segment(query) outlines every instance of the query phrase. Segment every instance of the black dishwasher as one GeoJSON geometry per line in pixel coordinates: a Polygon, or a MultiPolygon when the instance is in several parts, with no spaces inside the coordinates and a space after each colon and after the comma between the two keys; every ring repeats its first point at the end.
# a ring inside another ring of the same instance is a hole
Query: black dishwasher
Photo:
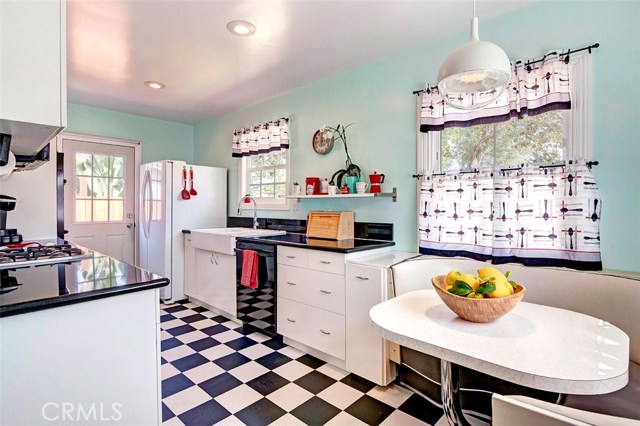
{"type": "Polygon", "coordinates": [[[236,275],[237,317],[243,324],[244,330],[254,330],[272,336],[276,336],[276,300],[277,296],[276,245],[262,243],[258,241],[236,240],[236,275]],[[258,254],[257,287],[253,289],[241,284],[242,268],[242,250],[253,250],[258,254]]]}

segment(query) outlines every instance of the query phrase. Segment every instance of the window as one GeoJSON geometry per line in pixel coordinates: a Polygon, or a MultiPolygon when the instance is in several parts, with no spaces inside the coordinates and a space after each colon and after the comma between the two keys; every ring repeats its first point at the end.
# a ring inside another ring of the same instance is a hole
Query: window
{"type": "Polygon", "coordinates": [[[447,128],[440,133],[440,171],[477,169],[490,167],[513,166],[520,164],[548,164],[561,161],[563,157],[563,132],[564,128],[563,111],[553,111],[523,119],[513,119],[507,122],[481,125],[463,128],[447,128]]]}
{"type": "Polygon", "coordinates": [[[418,137],[418,171],[422,174],[441,171],[489,168],[514,167],[522,164],[553,163],[568,159],[591,159],[591,59],[588,53],[581,54],[572,54],[572,109],[567,111],[553,111],[521,119],[515,119],[502,123],[480,125],[464,128],[448,128],[440,132],[421,133],[418,137]]]}
{"type": "Polygon", "coordinates": [[[122,222],[124,218],[124,157],[120,156],[102,155],[77,152],[75,156],[75,221],[79,223],[100,222],[122,222]]]}
{"type": "MultiPolygon", "coordinates": [[[[288,201],[283,197],[287,194],[289,170],[289,150],[285,150],[277,151],[245,157],[239,160],[240,164],[239,170],[240,176],[239,183],[240,181],[238,199],[247,193],[256,200],[258,208],[267,209],[288,209],[288,201]]],[[[252,208],[252,204],[247,204],[246,208],[252,208]]]]}

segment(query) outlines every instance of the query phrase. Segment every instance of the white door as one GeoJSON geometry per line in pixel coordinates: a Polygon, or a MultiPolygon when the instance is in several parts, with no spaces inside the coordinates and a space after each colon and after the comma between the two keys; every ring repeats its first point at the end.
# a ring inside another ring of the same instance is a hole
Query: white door
{"type": "Polygon", "coordinates": [[[99,138],[81,138],[62,136],[62,145],[64,156],[64,176],[66,180],[64,194],[64,218],[66,234],[65,239],[131,264],[135,264],[136,172],[136,150],[134,145],[119,145],[109,142],[102,143],[99,138]]]}

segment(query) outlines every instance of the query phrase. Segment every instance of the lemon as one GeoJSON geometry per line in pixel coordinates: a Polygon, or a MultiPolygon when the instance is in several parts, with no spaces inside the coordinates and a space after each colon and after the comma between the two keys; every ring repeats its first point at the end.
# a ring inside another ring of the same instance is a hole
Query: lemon
{"type": "MultiPolygon", "coordinates": [[[[495,268],[489,267],[479,268],[477,271],[479,276],[483,278],[489,276],[487,277],[492,277],[495,279],[492,282],[496,284],[496,291],[498,291],[498,282],[502,283],[507,286],[507,291],[510,291],[507,295],[515,293],[513,287],[509,284],[506,276],[500,271],[495,268]]],[[[489,296],[492,297],[504,297],[502,296],[489,296]]]]}
{"type": "Polygon", "coordinates": [[[490,298],[496,298],[505,297],[511,295],[513,291],[512,286],[508,282],[504,282],[500,280],[496,279],[496,280],[492,282],[496,285],[496,290],[486,295],[490,298]]]}
{"type": "Polygon", "coordinates": [[[478,294],[474,292],[470,292],[466,297],[469,298],[478,299],[482,299],[484,298],[482,294],[478,294]]]}
{"type": "Polygon", "coordinates": [[[454,286],[452,285],[448,285],[444,287],[444,290],[448,292],[449,290],[450,289],[454,286]]]}
{"type": "Polygon", "coordinates": [[[458,277],[458,280],[462,281],[469,285],[469,286],[473,288],[474,292],[480,285],[480,278],[472,274],[463,274],[458,277]]]}
{"type": "Polygon", "coordinates": [[[463,274],[460,271],[456,270],[452,270],[447,274],[446,279],[446,284],[451,286],[454,285],[456,281],[460,279],[459,277],[463,274]]]}

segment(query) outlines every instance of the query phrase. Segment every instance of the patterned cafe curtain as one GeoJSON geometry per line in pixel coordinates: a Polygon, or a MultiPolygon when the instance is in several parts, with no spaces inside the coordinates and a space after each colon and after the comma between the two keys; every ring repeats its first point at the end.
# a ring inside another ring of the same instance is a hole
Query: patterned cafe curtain
{"type": "Polygon", "coordinates": [[[419,252],[447,256],[462,256],[499,263],[516,262],[531,266],[560,266],[583,270],[602,270],[599,227],[601,216],[602,202],[598,194],[598,188],[590,169],[584,163],[542,168],[532,166],[510,171],[436,175],[421,182],[418,214],[419,236],[419,252]]]}
{"type": "MultiPolygon", "coordinates": [[[[444,101],[437,88],[427,84],[421,95],[420,132],[439,131],[449,127],[467,127],[475,125],[507,121],[515,117],[521,118],[530,115],[534,115],[550,111],[571,108],[569,55],[560,57],[561,52],[553,51],[541,58],[526,61],[520,60],[512,62],[512,73],[510,82],[499,97],[486,107],[476,110],[467,110],[455,108],[444,101]],[[533,63],[539,59],[543,61],[533,63]]],[[[458,94],[449,99],[452,105],[472,105],[494,95],[494,91],[477,94],[458,94]]]]}
{"type": "Polygon", "coordinates": [[[234,130],[232,142],[232,157],[242,157],[256,155],[289,148],[289,118],[282,118],[265,123],[262,123],[255,126],[234,130]]]}

